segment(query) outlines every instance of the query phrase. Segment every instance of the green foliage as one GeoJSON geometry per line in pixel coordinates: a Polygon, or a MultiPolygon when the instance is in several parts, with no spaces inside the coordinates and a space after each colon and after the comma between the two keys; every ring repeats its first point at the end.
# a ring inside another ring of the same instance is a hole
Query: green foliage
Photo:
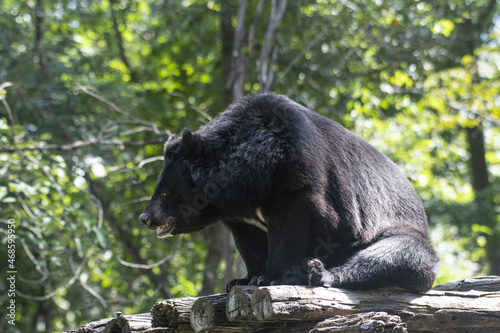
{"type": "MultiPolygon", "coordinates": [[[[220,23],[224,8],[231,11],[232,26],[236,27],[238,1],[141,1],[131,0],[85,1],[37,0],[23,1],[0,1],[0,199],[1,261],[7,262],[7,220],[15,219],[17,284],[16,307],[17,331],[61,331],[119,312],[130,313],[148,312],[153,303],[165,297],[193,296],[201,290],[208,240],[203,232],[162,241],[140,226],[136,220],[151,194],[162,163],[163,140],[186,127],[196,128],[221,111],[227,104],[225,92],[227,78],[220,23]]],[[[492,22],[499,9],[495,1],[365,1],[290,1],[276,38],[279,49],[272,88],[345,125],[384,152],[404,170],[424,202],[431,226],[431,236],[442,260],[438,283],[489,272],[490,258],[500,246],[500,97],[498,27],[492,22]],[[484,133],[490,185],[486,191],[476,194],[471,184],[470,153],[465,129],[480,125],[484,133]]],[[[256,66],[271,11],[267,2],[257,26],[255,50],[249,54],[244,93],[256,93],[259,88],[256,66]]],[[[220,264],[217,289],[223,288],[225,263],[220,264]]],[[[6,270],[1,271],[0,289],[6,290],[6,270]]],[[[251,24],[256,9],[250,6],[247,21],[251,24]]],[[[1,331],[14,328],[0,319],[1,331]]],[[[0,303],[8,302],[7,294],[0,294],[0,303]]]]}

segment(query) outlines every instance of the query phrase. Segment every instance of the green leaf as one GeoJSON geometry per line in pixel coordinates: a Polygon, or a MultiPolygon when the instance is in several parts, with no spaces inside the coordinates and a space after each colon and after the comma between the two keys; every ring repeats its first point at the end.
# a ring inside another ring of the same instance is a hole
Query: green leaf
{"type": "Polygon", "coordinates": [[[473,224],[471,227],[472,231],[480,233],[488,234],[489,235],[493,235],[494,231],[492,228],[485,225],[473,224]]]}
{"type": "Polygon", "coordinates": [[[8,188],[4,186],[0,186],[0,200],[7,196],[8,192],[8,188]]]}
{"type": "Polygon", "coordinates": [[[102,248],[106,248],[107,244],[105,235],[103,229],[95,226],[92,229],[96,236],[99,244],[102,248]]]}
{"type": "Polygon", "coordinates": [[[446,37],[449,37],[455,27],[455,24],[451,21],[447,19],[441,19],[436,22],[433,27],[432,30],[435,34],[442,34],[446,37]]]}

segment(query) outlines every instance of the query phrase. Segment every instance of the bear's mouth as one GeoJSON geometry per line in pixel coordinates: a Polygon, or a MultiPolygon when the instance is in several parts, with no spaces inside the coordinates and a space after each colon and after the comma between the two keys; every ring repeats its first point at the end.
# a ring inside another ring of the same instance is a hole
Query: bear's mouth
{"type": "Polygon", "coordinates": [[[171,217],[169,218],[168,218],[165,224],[161,226],[156,227],[157,237],[160,238],[164,238],[170,236],[172,231],[173,231],[175,224],[175,218],[171,217]]]}

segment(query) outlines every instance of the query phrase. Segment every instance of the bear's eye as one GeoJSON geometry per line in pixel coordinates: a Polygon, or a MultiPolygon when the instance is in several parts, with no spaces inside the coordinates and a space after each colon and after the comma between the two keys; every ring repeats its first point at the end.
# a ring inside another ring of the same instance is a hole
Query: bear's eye
{"type": "Polygon", "coordinates": [[[160,192],[161,197],[168,202],[170,199],[170,194],[166,192],[160,192]]]}

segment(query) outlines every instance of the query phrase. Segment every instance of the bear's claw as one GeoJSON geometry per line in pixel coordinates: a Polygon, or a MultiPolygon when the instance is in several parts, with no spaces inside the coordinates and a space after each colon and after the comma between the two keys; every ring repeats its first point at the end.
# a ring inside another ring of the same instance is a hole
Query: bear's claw
{"type": "Polygon", "coordinates": [[[323,274],[325,271],[325,267],[323,263],[318,259],[314,258],[315,259],[311,259],[307,262],[308,270],[308,284],[311,286],[320,286],[329,287],[329,285],[323,283],[323,274]]]}

